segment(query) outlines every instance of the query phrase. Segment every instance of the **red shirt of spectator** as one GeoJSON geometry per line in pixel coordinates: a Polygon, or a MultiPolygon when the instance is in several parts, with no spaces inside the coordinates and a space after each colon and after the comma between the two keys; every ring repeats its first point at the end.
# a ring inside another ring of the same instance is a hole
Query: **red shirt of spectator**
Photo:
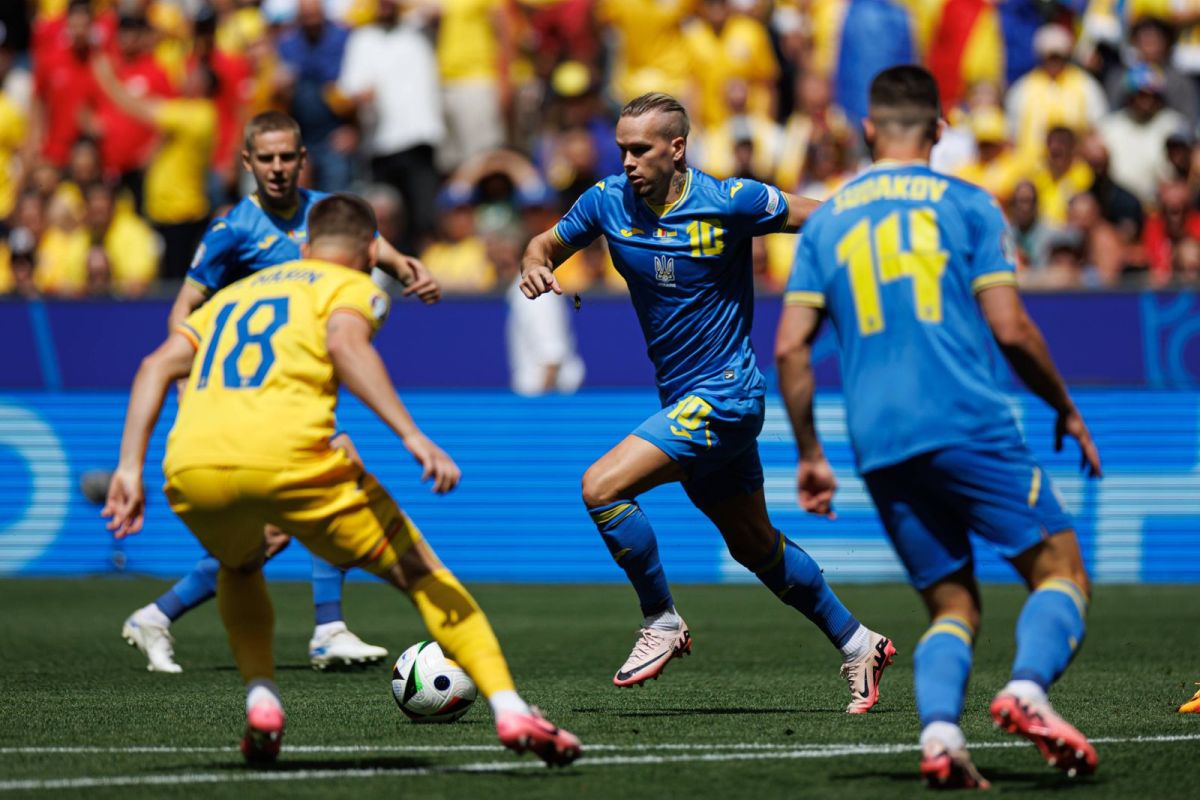
{"type": "Polygon", "coordinates": [[[71,146],[80,134],[80,119],[85,110],[95,102],[97,91],[92,75],[89,57],[71,50],[46,53],[39,72],[35,74],[35,90],[44,110],[42,156],[53,165],[60,168],[65,165],[71,146]]]}
{"type": "Polygon", "coordinates": [[[253,72],[250,62],[246,58],[214,49],[210,66],[217,79],[218,86],[215,101],[218,117],[218,125],[212,160],[213,166],[218,169],[232,165],[242,150],[242,125],[246,118],[246,106],[253,92],[253,72]]]}
{"type": "Polygon", "coordinates": [[[1148,216],[1143,231],[1143,247],[1151,275],[1155,282],[1166,282],[1172,276],[1175,247],[1183,240],[1190,239],[1200,241],[1200,212],[1190,206],[1190,190],[1185,184],[1164,184],[1159,191],[1159,209],[1148,216]]]}
{"type": "MultiPolygon", "coordinates": [[[[103,93],[98,93],[96,118],[99,128],[102,165],[106,174],[116,176],[145,167],[151,157],[156,140],[155,128],[125,113],[103,93]]],[[[129,94],[137,98],[174,96],[174,90],[166,74],[150,54],[136,53],[129,58],[117,58],[113,63],[116,76],[129,94]]]]}
{"type": "Polygon", "coordinates": [[[79,136],[81,116],[93,104],[98,93],[90,68],[90,57],[95,50],[111,46],[116,23],[116,16],[111,11],[94,18],[88,3],[72,0],[65,14],[35,24],[32,41],[35,92],[43,110],[42,129],[42,157],[59,168],[66,163],[71,146],[79,136]]]}

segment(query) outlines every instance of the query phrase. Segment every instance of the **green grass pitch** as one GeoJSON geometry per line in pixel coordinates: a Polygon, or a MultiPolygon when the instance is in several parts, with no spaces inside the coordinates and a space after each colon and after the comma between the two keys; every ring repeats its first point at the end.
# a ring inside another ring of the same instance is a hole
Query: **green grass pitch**
{"type": "MultiPolygon", "coordinates": [[[[838,658],[814,627],[757,586],[681,586],[675,596],[696,637],[695,656],[672,663],[662,679],[642,689],[617,690],[609,680],[632,644],[638,619],[632,591],[620,586],[477,586],[476,595],[493,620],[524,695],[593,747],[575,767],[553,771],[500,750],[482,700],[460,723],[421,727],[408,722],[391,700],[387,668],[319,675],[305,660],[311,610],[307,584],[276,583],[278,679],[289,716],[284,755],[274,771],[247,771],[235,749],[243,720],[243,697],[213,605],[196,611],[175,626],[182,676],[152,674],[118,636],[123,616],[166,586],[150,579],[0,580],[0,800],[8,797],[215,798],[404,796],[418,798],[796,798],[929,796],[917,783],[911,652],[926,623],[914,592],[899,585],[838,587],[844,600],[866,623],[893,636],[901,652],[883,684],[881,705],[863,718],[841,713],[849,692],[838,676],[838,658]]],[[[1086,646],[1052,696],[1058,708],[1097,742],[1101,770],[1091,779],[1072,781],[1045,766],[1033,747],[993,730],[985,710],[992,693],[1004,683],[1013,649],[1012,627],[1025,593],[1016,586],[985,588],[985,619],[963,723],[977,763],[1005,798],[1069,791],[1074,798],[1198,797],[1194,772],[1200,751],[1200,716],[1174,713],[1200,676],[1195,628],[1200,587],[1099,587],[1092,609],[1086,646]]],[[[346,615],[357,633],[398,653],[425,633],[405,599],[383,585],[349,584],[346,615]]]]}

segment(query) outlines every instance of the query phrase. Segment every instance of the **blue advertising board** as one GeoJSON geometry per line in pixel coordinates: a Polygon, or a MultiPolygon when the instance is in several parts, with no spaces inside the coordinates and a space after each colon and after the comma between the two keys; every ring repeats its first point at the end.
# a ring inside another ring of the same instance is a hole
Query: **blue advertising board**
{"type": "MultiPolygon", "coordinates": [[[[525,399],[498,390],[404,391],[405,397],[421,426],[456,458],[465,471],[462,486],[448,497],[432,496],[407,453],[382,425],[351,397],[343,401],[338,420],[349,431],[368,465],[406,508],[448,564],[466,580],[556,582],[623,580],[581,506],[578,483],[587,465],[657,408],[657,397],[648,387],[634,390],[590,390],[572,397],[525,399]]],[[[0,575],[73,575],[127,571],[171,578],[183,574],[201,554],[199,546],[168,509],[159,489],[162,478],[158,465],[175,406],[170,400],[152,442],[146,478],[150,500],[145,532],[122,543],[113,542],[77,486],[83,473],[115,462],[127,394],[114,391],[39,392],[0,393],[0,575]]],[[[1052,414],[1029,395],[1013,395],[1012,404],[1028,438],[1077,521],[1086,560],[1098,582],[1198,582],[1200,574],[1200,391],[1090,390],[1077,393],[1104,457],[1106,477],[1098,482],[1080,477],[1073,444],[1062,454],[1052,452],[1052,414]]],[[[815,555],[833,581],[901,580],[902,574],[852,466],[842,401],[836,392],[822,392],[818,398],[818,424],[841,483],[836,522],[806,518],[794,504],[794,451],[786,418],[773,396],[761,440],[768,503],[777,526],[815,555]]],[[[678,582],[730,582],[753,579],[726,554],[718,534],[675,485],[648,492],[641,501],[658,533],[668,576],[678,582]]],[[[302,548],[295,544],[268,567],[276,577],[304,578],[310,569],[302,548]]],[[[981,574],[987,580],[1012,580],[1012,572],[982,544],[977,549],[981,574]]],[[[1164,348],[1190,347],[1176,343],[1164,332],[1164,348]]],[[[1155,312],[1170,316],[1173,308],[1161,305],[1155,312]]]]}
{"type": "MultiPolygon", "coordinates": [[[[1200,388],[1200,296],[1190,292],[1028,295],[1026,301],[1031,314],[1041,327],[1064,374],[1073,385],[1119,387],[1200,388]]],[[[166,301],[98,302],[0,302],[0,335],[5,344],[0,389],[126,389],[141,358],[163,338],[169,305],[166,301]]],[[[432,307],[401,301],[379,335],[378,344],[398,384],[425,388],[501,388],[509,385],[503,330],[507,310],[503,298],[452,298],[432,307]]],[[[579,349],[587,367],[586,388],[651,387],[653,374],[631,304],[626,297],[585,297],[580,311],[572,316],[579,349]]],[[[763,297],[756,302],[755,347],[764,368],[770,367],[774,333],[781,306],[778,297],[763,297]]],[[[837,351],[831,330],[826,329],[817,344],[816,369],[820,386],[838,388],[837,351]]]]}

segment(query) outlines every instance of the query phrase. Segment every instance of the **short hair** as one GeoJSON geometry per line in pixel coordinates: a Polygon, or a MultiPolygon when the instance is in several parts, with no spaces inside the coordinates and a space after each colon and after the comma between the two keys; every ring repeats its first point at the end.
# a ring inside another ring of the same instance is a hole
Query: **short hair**
{"type": "Polygon", "coordinates": [[[337,238],[354,240],[361,246],[366,246],[374,239],[377,228],[376,217],[370,205],[363,198],[347,193],[340,193],[326,196],[312,207],[307,217],[308,239],[310,245],[325,239],[337,238]]]}
{"type": "Polygon", "coordinates": [[[278,111],[266,111],[255,116],[246,123],[244,130],[244,147],[246,151],[253,152],[256,137],[261,134],[271,132],[286,131],[294,133],[298,146],[301,142],[301,130],[298,122],[288,114],[278,111]]]}
{"type": "Polygon", "coordinates": [[[869,93],[869,117],[878,127],[889,126],[901,128],[925,128],[932,139],[935,135],[941,114],[940,99],[936,80],[925,68],[915,65],[900,65],[882,71],[871,82],[869,93]]]}
{"type": "Polygon", "coordinates": [[[670,138],[682,137],[686,139],[690,132],[690,122],[686,111],[682,104],[671,95],[661,92],[650,92],[642,95],[628,102],[621,110],[620,117],[639,117],[652,112],[658,112],[672,116],[670,120],[664,128],[662,132],[670,138]]]}

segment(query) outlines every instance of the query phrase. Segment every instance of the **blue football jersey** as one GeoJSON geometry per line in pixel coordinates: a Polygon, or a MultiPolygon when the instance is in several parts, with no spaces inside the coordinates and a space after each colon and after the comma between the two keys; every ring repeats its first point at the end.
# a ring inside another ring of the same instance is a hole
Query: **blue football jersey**
{"type": "Polygon", "coordinates": [[[187,280],[209,295],[253,272],[301,258],[300,247],[307,239],[307,217],[312,206],[328,195],[322,192],[299,189],[299,206],[289,219],[281,219],[263,208],[255,194],[242,198],[225,216],[212,220],[199,246],[187,275],[187,280]]]}
{"type": "Polygon", "coordinates": [[[600,235],[606,236],[613,264],[626,281],[656,372],[656,380],[662,402],[667,404],[697,390],[718,397],[762,396],[766,382],[757,366],[750,339],[753,312],[752,237],[780,231],[787,221],[788,205],[780,190],[749,179],[718,180],[694,169],[688,169],[685,187],[677,201],[665,207],[652,207],[634,192],[623,174],[607,178],[586,191],[552,231],[561,244],[572,249],[583,248],[600,235]]]}
{"type": "Polygon", "coordinates": [[[836,193],[807,221],[799,243],[784,302],[825,308],[839,338],[849,431],[860,469],[866,472],[950,445],[1020,439],[1011,411],[991,372],[990,335],[974,296],[987,287],[1016,284],[1011,233],[1000,210],[984,189],[934,172],[922,163],[879,163],[836,193]]]}

